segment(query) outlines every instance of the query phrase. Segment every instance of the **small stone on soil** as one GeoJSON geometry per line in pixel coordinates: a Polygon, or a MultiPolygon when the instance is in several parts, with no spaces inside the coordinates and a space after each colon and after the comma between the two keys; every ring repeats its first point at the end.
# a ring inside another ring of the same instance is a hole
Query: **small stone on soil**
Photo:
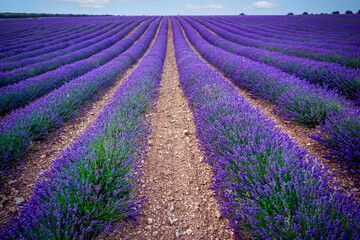
{"type": "Polygon", "coordinates": [[[174,219],[169,218],[170,223],[171,225],[177,221],[179,219],[175,218],[172,218],[174,219]]]}
{"type": "Polygon", "coordinates": [[[25,201],[24,198],[16,198],[14,199],[16,203],[16,205],[20,205],[21,204],[25,201]]]}
{"type": "Polygon", "coordinates": [[[193,232],[190,228],[186,230],[186,234],[189,235],[191,235],[193,232]]]}

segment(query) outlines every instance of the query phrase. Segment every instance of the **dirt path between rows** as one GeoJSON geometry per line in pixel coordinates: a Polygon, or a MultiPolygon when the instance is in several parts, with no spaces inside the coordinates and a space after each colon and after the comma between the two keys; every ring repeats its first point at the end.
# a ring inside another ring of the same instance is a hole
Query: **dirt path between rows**
{"type": "Polygon", "coordinates": [[[128,222],[123,232],[113,237],[117,239],[221,239],[232,239],[232,230],[226,229],[228,224],[227,220],[221,217],[216,200],[212,197],[213,191],[209,189],[211,185],[212,172],[209,165],[205,162],[201,152],[197,146],[199,142],[195,136],[195,129],[193,117],[179,83],[179,76],[176,65],[171,24],[169,26],[168,41],[166,57],[156,109],[149,113],[152,125],[151,140],[149,140],[147,149],[148,153],[144,166],[144,173],[142,180],[146,181],[143,195],[150,197],[144,204],[143,215],[139,217],[139,225],[133,226],[128,222]]]}
{"type": "MultiPolygon", "coordinates": [[[[126,71],[123,76],[119,78],[109,86],[99,92],[95,98],[84,104],[75,114],[71,119],[60,128],[51,133],[48,137],[41,141],[33,141],[31,145],[31,149],[25,156],[18,168],[21,171],[15,179],[8,181],[0,191],[0,227],[8,223],[11,217],[16,217],[19,213],[19,209],[18,204],[22,202],[27,202],[31,197],[33,188],[43,172],[51,170],[49,169],[55,159],[61,156],[62,151],[71,146],[71,144],[77,140],[86,129],[93,125],[97,117],[113,96],[117,90],[124,81],[134,70],[138,66],[142,58],[126,71]]],[[[154,43],[157,35],[157,32],[147,51],[145,52],[144,57],[150,49],[154,43]]],[[[131,35],[142,23],[129,32],[124,39],[131,35]]]]}
{"type": "MultiPolygon", "coordinates": [[[[341,160],[324,158],[329,154],[328,149],[322,146],[315,140],[309,137],[314,134],[316,134],[318,130],[309,128],[286,120],[281,116],[274,114],[273,110],[274,104],[266,100],[257,97],[250,93],[251,92],[235,85],[230,78],[226,77],[223,72],[218,69],[203,58],[193,45],[189,41],[183,29],[182,30],[184,35],[188,43],[194,52],[206,63],[215,70],[226,80],[236,88],[240,95],[246,99],[254,108],[257,108],[270,119],[276,123],[276,127],[282,132],[285,133],[300,146],[307,150],[310,154],[316,155],[319,165],[325,166],[329,167],[328,174],[333,175],[333,181],[339,184],[337,188],[341,189],[349,195],[354,194],[356,200],[360,202],[360,185],[354,178],[347,174],[347,172],[345,168],[341,166],[341,160]]],[[[210,30],[203,25],[203,27],[210,31],[210,30]]]]}

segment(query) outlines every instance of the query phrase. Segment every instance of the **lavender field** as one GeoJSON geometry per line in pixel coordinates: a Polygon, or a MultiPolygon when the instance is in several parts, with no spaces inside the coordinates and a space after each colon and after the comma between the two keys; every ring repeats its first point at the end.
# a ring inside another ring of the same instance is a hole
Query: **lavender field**
{"type": "Polygon", "coordinates": [[[303,15],[299,16],[186,16],[156,17],[150,16],[88,17],[0,20],[0,225],[0,239],[360,239],[360,15],[303,15]]]}

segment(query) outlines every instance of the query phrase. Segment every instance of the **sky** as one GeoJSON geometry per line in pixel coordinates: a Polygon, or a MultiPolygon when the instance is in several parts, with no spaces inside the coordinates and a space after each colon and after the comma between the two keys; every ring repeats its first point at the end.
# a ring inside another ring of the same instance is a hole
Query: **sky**
{"type": "Polygon", "coordinates": [[[15,12],[38,13],[61,13],[84,14],[100,14],[123,15],[219,15],[237,15],[241,13],[248,15],[284,15],[290,12],[296,14],[300,14],[304,12],[313,13],[330,13],[336,10],[343,14],[347,9],[356,12],[360,9],[360,0],[261,0],[167,0],[0,0],[0,12],[15,12]]]}

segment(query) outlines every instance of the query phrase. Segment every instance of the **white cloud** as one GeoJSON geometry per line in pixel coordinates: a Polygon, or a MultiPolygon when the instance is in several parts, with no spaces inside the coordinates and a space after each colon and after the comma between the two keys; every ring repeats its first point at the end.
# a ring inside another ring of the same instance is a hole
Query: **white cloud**
{"type": "Polygon", "coordinates": [[[117,0],[115,1],[126,3],[142,2],[158,1],[170,2],[174,2],[174,1],[176,2],[180,0],[117,0]]]}
{"type": "Polygon", "coordinates": [[[76,3],[79,7],[84,8],[102,8],[107,4],[109,3],[109,0],[51,0],[55,2],[59,2],[76,3]]]}
{"type": "Polygon", "coordinates": [[[253,7],[255,8],[262,9],[268,9],[273,8],[276,6],[273,3],[265,1],[260,1],[253,3],[253,7]]]}
{"type": "Polygon", "coordinates": [[[210,3],[205,5],[194,5],[190,3],[186,4],[185,3],[185,8],[188,9],[222,9],[223,7],[222,5],[214,3],[210,3]]]}

